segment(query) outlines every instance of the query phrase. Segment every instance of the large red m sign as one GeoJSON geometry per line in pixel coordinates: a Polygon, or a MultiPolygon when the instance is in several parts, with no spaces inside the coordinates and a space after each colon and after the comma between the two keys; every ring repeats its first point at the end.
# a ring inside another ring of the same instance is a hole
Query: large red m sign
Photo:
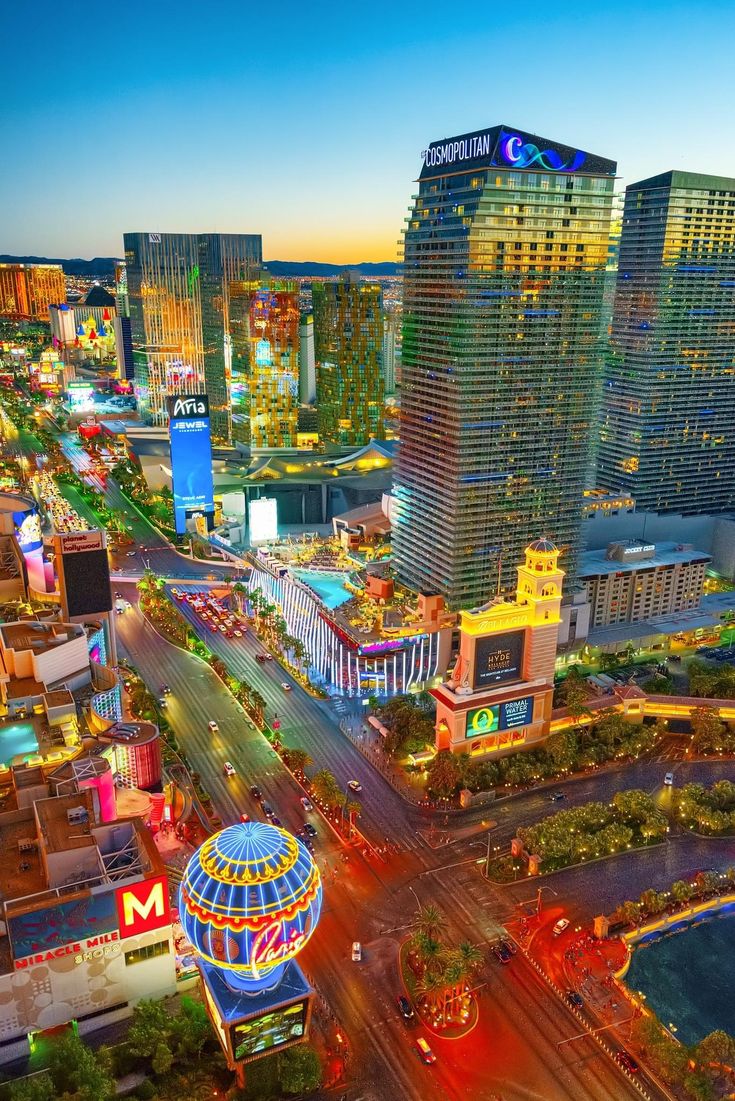
{"type": "Polygon", "coordinates": [[[120,938],[137,935],[170,924],[170,912],[167,882],[165,875],[143,881],[120,889],[116,895],[120,938]]]}

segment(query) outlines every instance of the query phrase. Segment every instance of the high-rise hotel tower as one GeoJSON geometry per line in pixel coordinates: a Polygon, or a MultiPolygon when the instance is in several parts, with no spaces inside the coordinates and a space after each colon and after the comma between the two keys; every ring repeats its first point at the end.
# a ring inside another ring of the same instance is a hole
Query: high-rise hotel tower
{"type": "Polygon", "coordinates": [[[610,347],[601,423],[598,480],[601,485],[631,492],[639,509],[693,513],[735,509],[735,180],[676,170],[630,185],[626,191],[610,347]]]}
{"type": "Polygon", "coordinates": [[[233,287],[259,277],[263,255],[260,235],[203,233],[125,233],[124,240],[135,377],[134,384],[142,415],[155,425],[166,422],[166,397],[171,394],[208,392],[212,436],[228,444],[232,439],[231,384],[232,345],[230,308],[233,287]]]}
{"type": "Polygon", "coordinates": [[[442,593],[451,606],[469,608],[481,604],[501,588],[512,587],[516,563],[541,529],[564,551],[563,569],[574,575],[580,528],[580,505],[598,411],[602,361],[600,322],[616,162],[504,126],[432,143],[424,154],[418,190],[405,233],[401,418],[401,440],[394,481],[396,512],[393,547],[399,578],[415,589],[442,593]]]}

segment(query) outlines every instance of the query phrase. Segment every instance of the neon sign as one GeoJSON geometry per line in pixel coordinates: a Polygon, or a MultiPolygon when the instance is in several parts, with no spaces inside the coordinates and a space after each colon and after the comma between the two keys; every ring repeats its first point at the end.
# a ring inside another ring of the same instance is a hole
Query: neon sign
{"type": "Polygon", "coordinates": [[[315,930],[321,908],[322,888],[319,870],[305,846],[286,831],[263,822],[255,821],[233,825],[209,838],[189,860],[180,889],[180,918],[185,934],[203,960],[222,971],[222,977],[232,989],[254,992],[277,985],[288,962],[300,952],[315,930]]]}
{"type": "Polygon", "coordinates": [[[529,168],[535,165],[549,171],[562,171],[573,172],[578,170],[585,164],[586,154],[580,151],[575,151],[571,159],[565,161],[555,149],[551,148],[542,151],[534,143],[526,142],[519,134],[509,134],[503,131],[500,137],[498,148],[501,156],[506,163],[514,167],[523,168],[529,168]]]}
{"type": "Polygon", "coordinates": [[[255,977],[259,978],[271,968],[273,964],[282,963],[298,954],[306,943],[307,938],[306,934],[293,930],[284,934],[283,920],[277,920],[267,927],[253,939],[250,956],[250,967],[255,977]]]}

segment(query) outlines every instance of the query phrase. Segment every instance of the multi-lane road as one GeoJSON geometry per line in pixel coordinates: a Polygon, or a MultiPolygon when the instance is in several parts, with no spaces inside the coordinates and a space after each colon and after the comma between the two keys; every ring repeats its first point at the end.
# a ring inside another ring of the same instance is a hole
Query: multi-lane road
{"type": "MultiPolygon", "coordinates": [[[[279,686],[288,677],[275,662],[261,665],[253,658],[260,645],[250,633],[244,640],[226,640],[228,661],[240,649],[241,664],[233,670],[258,688],[280,716],[287,741],[300,744],[314,757],[316,767],[326,763],[343,782],[359,771],[364,809],[360,824],[370,838],[388,835],[401,849],[386,862],[373,856],[368,862],[352,850],[347,865],[340,858],[341,844],[324,821],[317,822],[316,856],[325,881],[325,906],[319,930],[303,954],[304,965],[347,1033],[353,1051],[347,1074],[355,1089],[348,1096],[380,1101],[402,1096],[416,1101],[466,1098],[511,1101],[625,1101],[639,1095],[591,1038],[556,1046],[580,1032],[578,1021],[519,955],[507,969],[490,962],[488,943],[514,913],[512,901],[482,879],[476,862],[477,851],[461,845],[433,851],[417,830],[421,814],[401,799],[341,735],[329,704],[310,698],[295,685],[290,694],[279,686]],[[451,1041],[430,1035],[422,1026],[403,1023],[395,1001],[401,990],[397,961],[399,944],[408,935],[418,903],[437,902],[447,915],[452,940],[470,939],[482,947],[488,960],[477,980],[482,990],[480,1022],[465,1040],[451,1041]],[[431,1069],[420,1063],[414,1046],[417,1035],[428,1037],[438,1061],[431,1069]],[[352,963],[350,949],[355,938],[363,944],[363,962],[352,963]]],[[[167,711],[181,745],[202,776],[226,823],[258,810],[247,789],[256,782],[287,828],[298,829],[304,818],[299,789],[265,739],[249,726],[243,713],[214,673],[202,661],[168,644],[143,620],[130,587],[132,608],[117,619],[120,644],[156,693],[163,682],[172,689],[167,711]],[[231,760],[239,773],[228,781],[222,770],[223,760],[231,760]],[[220,727],[212,737],[206,725],[212,717],[220,727]]]]}
{"type": "MultiPolygon", "coordinates": [[[[562,1045],[580,1032],[579,1022],[519,954],[507,968],[494,963],[486,947],[514,913],[514,897],[483,880],[477,862],[483,838],[474,836],[435,851],[427,842],[426,817],[397,793],[341,733],[333,704],[310,697],[274,662],[262,665],[254,660],[261,645],[250,631],[242,641],[207,635],[206,643],[226,660],[231,672],[254,686],[266,698],[269,720],[278,715],[284,742],[307,750],[316,768],[329,767],[343,786],[352,778],[362,782],[360,828],[378,845],[387,836],[400,850],[385,860],[374,855],[367,860],[351,849],[347,864],[340,858],[345,846],[315,813],[315,855],[323,874],[325,897],[321,926],[303,954],[303,963],[348,1036],[351,1052],[346,1084],[338,1090],[352,1101],[391,1101],[399,1096],[415,1101],[630,1101],[640,1095],[592,1039],[583,1037],[562,1045]],[[470,939],[482,947],[487,960],[477,981],[481,991],[479,1023],[464,1040],[451,1041],[432,1034],[421,1025],[403,1023],[395,999],[401,991],[397,959],[400,942],[409,934],[418,904],[437,902],[446,913],[450,940],[470,939]],[[427,1037],[438,1058],[433,1068],[420,1063],[414,1044],[418,1034],[427,1037]],[[363,944],[363,962],[352,963],[350,949],[355,938],[363,944]]],[[[116,620],[120,645],[156,695],[164,682],[169,686],[168,715],[179,742],[199,774],[225,824],[260,812],[248,789],[257,784],[286,827],[296,831],[305,820],[298,787],[264,737],[254,730],[239,706],[206,663],[164,641],[142,617],[126,573],[139,574],[148,563],[159,575],[177,579],[232,576],[232,568],[193,561],[173,550],[108,478],[102,486],[107,504],[122,513],[137,547],[133,555],[113,555],[113,586],[128,595],[133,606],[116,620]],[[225,759],[234,763],[236,775],[228,779],[223,770],[225,759]],[[213,736],[207,727],[212,718],[220,729],[213,736]]],[[[507,836],[525,817],[539,816],[542,797],[531,792],[497,817],[499,836],[507,836]]],[[[80,474],[85,474],[87,458],[73,435],[62,438],[65,453],[80,474]]],[[[464,821],[479,823],[488,810],[471,812],[464,821]]]]}

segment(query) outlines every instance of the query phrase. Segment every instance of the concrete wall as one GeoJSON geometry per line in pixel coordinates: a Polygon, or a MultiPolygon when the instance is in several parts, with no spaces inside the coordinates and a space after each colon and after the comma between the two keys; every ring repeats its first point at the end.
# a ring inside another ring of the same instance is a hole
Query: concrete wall
{"type": "Polygon", "coordinates": [[[731,580],[735,580],[735,518],[724,515],[706,515],[684,516],[678,513],[662,514],[651,512],[622,513],[612,516],[598,512],[593,519],[584,519],[582,530],[582,540],[586,550],[604,549],[609,542],[621,539],[641,539],[649,543],[664,542],[691,543],[696,549],[710,553],[713,557],[712,569],[731,580]]]}

